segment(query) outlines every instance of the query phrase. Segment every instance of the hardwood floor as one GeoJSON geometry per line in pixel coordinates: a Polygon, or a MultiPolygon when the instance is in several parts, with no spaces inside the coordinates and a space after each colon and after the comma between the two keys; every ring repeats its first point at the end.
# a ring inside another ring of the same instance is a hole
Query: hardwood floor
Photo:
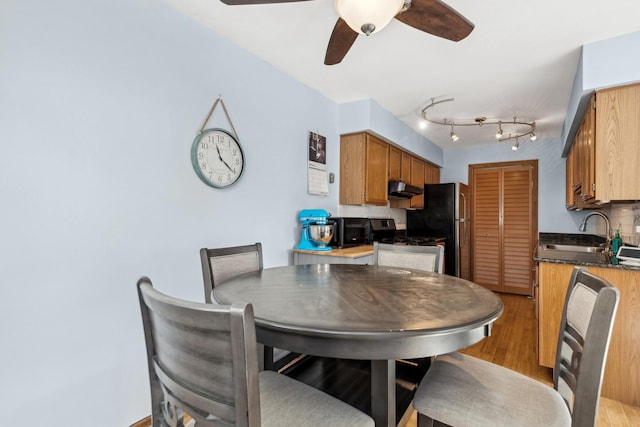
{"type": "MultiPolygon", "coordinates": [[[[479,343],[462,351],[466,354],[496,363],[552,386],[552,369],[539,366],[536,359],[536,331],[535,304],[533,300],[524,296],[505,294],[499,294],[503,301],[505,308],[503,314],[495,323],[492,331],[492,335],[479,343]]],[[[598,414],[597,427],[625,427],[640,426],[640,407],[635,407],[605,398],[601,398],[598,414]]],[[[415,411],[407,422],[406,427],[417,427],[415,411]]]]}
{"type": "MultiPolygon", "coordinates": [[[[505,307],[504,313],[494,324],[491,336],[477,344],[462,351],[467,354],[493,362],[524,374],[549,385],[552,385],[552,373],[551,369],[538,366],[536,358],[536,329],[535,308],[533,300],[523,296],[506,294],[500,294],[505,307]]],[[[605,398],[601,398],[597,426],[602,427],[631,427],[640,426],[640,407],[635,407],[605,398]]],[[[414,411],[408,418],[405,427],[416,427],[418,422],[414,411]]],[[[150,419],[146,419],[134,425],[138,427],[151,426],[150,419]]],[[[334,366],[325,363],[321,365],[325,372],[335,370],[334,366]]],[[[362,384],[352,384],[351,391],[355,388],[361,388],[362,384]]],[[[362,393],[368,394],[366,387],[362,393]]]]}

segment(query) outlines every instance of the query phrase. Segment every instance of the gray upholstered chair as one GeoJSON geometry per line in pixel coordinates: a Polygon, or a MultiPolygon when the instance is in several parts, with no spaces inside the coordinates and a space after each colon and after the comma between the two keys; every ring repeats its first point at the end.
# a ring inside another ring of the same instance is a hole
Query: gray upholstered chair
{"type": "Polygon", "coordinates": [[[315,426],[374,427],[374,422],[370,417],[347,404],[302,383],[272,371],[258,372],[255,329],[252,305],[245,303],[238,303],[228,306],[183,301],[166,295],[154,289],[149,279],[143,276],[137,283],[146,343],[152,406],[152,423],[154,427],[174,426],[183,427],[183,414],[187,413],[199,427],[242,426],[270,426],[274,427],[297,426],[315,426]]]}
{"type": "MultiPolygon", "coordinates": [[[[438,246],[398,245],[374,242],[374,264],[378,265],[402,268],[410,268],[422,270],[430,272],[440,273],[444,273],[444,246],[438,246]]],[[[431,359],[430,357],[401,360],[399,362],[407,362],[419,366],[423,373],[430,365],[431,359]]]]}
{"type": "Polygon", "coordinates": [[[442,273],[444,269],[444,246],[425,246],[403,245],[397,245],[374,242],[374,264],[379,265],[403,268],[413,268],[431,272],[442,273]]]}
{"type": "Polygon", "coordinates": [[[453,426],[571,426],[576,427],[595,426],[599,401],[601,385],[609,342],[619,299],[619,291],[607,281],[593,275],[583,268],[575,267],[569,285],[561,322],[552,388],[540,382],[500,366],[459,353],[454,353],[437,357],[420,384],[414,397],[413,406],[418,412],[418,426],[432,426],[433,420],[453,426]]]}
{"type": "Polygon", "coordinates": [[[205,301],[211,304],[212,300],[211,294],[216,283],[220,283],[228,279],[244,273],[260,270],[263,268],[262,249],[261,242],[250,245],[210,249],[206,248],[201,248],[200,253],[204,283],[205,301]]]}
{"type": "MultiPolygon", "coordinates": [[[[262,246],[259,242],[254,244],[230,247],[214,248],[201,248],[200,254],[204,286],[205,302],[212,303],[212,291],[217,283],[221,283],[240,274],[261,270],[263,267],[262,246]]],[[[260,368],[274,369],[274,363],[280,361],[280,365],[285,364],[297,356],[286,350],[273,348],[259,344],[258,348],[259,354],[263,355],[260,361],[260,368]]]]}

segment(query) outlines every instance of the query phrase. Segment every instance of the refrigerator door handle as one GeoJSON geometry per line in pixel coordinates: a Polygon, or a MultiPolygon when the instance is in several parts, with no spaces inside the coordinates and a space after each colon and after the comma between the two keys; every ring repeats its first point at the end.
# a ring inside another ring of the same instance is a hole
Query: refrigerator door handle
{"type": "Polygon", "coordinates": [[[466,197],[464,193],[461,192],[459,193],[462,199],[463,203],[463,214],[461,219],[460,217],[460,221],[463,225],[463,236],[462,240],[461,245],[464,246],[467,244],[467,229],[466,220],[467,204],[466,197]]]}

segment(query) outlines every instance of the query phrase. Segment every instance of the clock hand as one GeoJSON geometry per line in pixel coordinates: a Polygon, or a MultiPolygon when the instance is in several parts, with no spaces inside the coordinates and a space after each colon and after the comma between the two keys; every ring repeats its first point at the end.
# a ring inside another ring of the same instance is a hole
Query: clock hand
{"type": "Polygon", "coordinates": [[[218,146],[216,144],[216,148],[219,158],[222,162],[231,172],[235,172],[227,163],[223,158],[221,155],[221,153],[218,146]]]}

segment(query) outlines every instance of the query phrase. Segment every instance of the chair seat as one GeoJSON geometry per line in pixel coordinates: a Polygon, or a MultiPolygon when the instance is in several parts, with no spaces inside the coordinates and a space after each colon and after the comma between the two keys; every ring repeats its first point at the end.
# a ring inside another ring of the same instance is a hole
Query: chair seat
{"type": "Polygon", "coordinates": [[[551,387],[518,373],[483,360],[457,353],[437,357],[421,382],[414,398],[413,406],[418,412],[431,418],[455,427],[472,426],[520,426],[571,426],[571,414],[561,395],[551,387]]]}
{"type": "Polygon", "coordinates": [[[328,426],[337,427],[374,427],[373,419],[351,406],[325,393],[286,376],[272,371],[261,371],[259,375],[259,379],[261,414],[261,427],[283,427],[287,426],[306,427],[324,427],[328,426]]]}

